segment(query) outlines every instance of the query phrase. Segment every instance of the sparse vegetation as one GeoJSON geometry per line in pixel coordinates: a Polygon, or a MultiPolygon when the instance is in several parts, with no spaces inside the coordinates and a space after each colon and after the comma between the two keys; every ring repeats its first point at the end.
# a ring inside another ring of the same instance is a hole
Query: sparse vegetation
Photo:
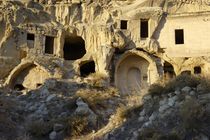
{"type": "Polygon", "coordinates": [[[151,85],[148,92],[152,95],[159,95],[169,93],[174,91],[178,89],[180,90],[181,89],[187,86],[196,88],[200,83],[200,85],[203,91],[204,92],[206,93],[210,91],[210,81],[209,79],[204,77],[190,75],[185,74],[181,75],[180,75],[168,82],[164,83],[163,81],[159,81],[158,83],[151,85]]]}
{"type": "Polygon", "coordinates": [[[205,109],[203,107],[196,99],[191,98],[185,101],[180,109],[180,115],[183,121],[184,127],[189,131],[194,131],[192,130],[198,128],[200,124],[199,121],[201,121],[204,115],[205,109]]]}
{"type": "Polygon", "coordinates": [[[90,131],[89,125],[87,117],[83,116],[75,116],[71,118],[70,118],[67,123],[68,124],[67,128],[68,132],[70,132],[71,137],[75,137],[83,135],[90,131]]]}
{"type": "Polygon", "coordinates": [[[51,130],[52,132],[53,127],[53,123],[51,122],[45,122],[41,120],[37,120],[39,121],[31,121],[26,124],[26,128],[27,132],[34,136],[39,137],[48,135],[51,130]]]}
{"type": "Polygon", "coordinates": [[[76,94],[77,97],[81,97],[85,102],[87,102],[91,109],[95,110],[99,107],[106,108],[108,107],[107,101],[110,99],[113,99],[118,97],[119,95],[119,93],[117,89],[110,87],[112,88],[102,89],[104,88],[100,89],[83,89],[79,90],[76,94]]]}
{"type": "Polygon", "coordinates": [[[96,87],[100,88],[104,87],[107,83],[107,77],[108,79],[107,75],[106,75],[102,73],[92,73],[91,75],[90,73],[88,80],[87,80],[89,85],[91,85],[93,87],[98,88],[96,87]]]}

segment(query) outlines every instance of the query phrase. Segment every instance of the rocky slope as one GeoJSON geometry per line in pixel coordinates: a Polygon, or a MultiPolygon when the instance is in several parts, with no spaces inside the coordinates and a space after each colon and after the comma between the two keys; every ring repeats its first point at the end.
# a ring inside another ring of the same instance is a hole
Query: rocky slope
{"type": "Polygon", "coordinates": [[[47,81],[44,85],[35,90],[31,91],[10,91],[3,88],[0,97],[0,133],[1,139],[58,139],[71,138],[87,134],[97,130],[104,126],[108,122],[110,115],[114,114],[116,109],[121,101],[118,94],[117,90],[113,88],[107,88],[90,86],[83,84],[74,83],[66,81],[57,81],[53,79],[47,81]]]}
{"type": "Polygon", "coordinates": [[[181,76],[175,80],[165,85],[165,87],[157,86],[151,87],[148,95],[144,96],[143,101],[143,105],[139,107],[133,109],[129,111],[127,115],[128,119],[126,123],[122,125],[119,129],[113,131],[105,136],[105,139],[110,140],[116,140],[120,139],[131,140],[129,139],[136,140],[209,140],[210,136],[209,128],[210,124],[210,106],[209,82],[188,76],[181,76]]]}
{"type": "Polygon", "coordinates": [[[209,134],[210,118],[210,96],[209,81],[198,77],[185,76],[181,76],[166,84],[162,84],[154,85],[150,88],[148,93],[143,97],[141,103],[141,97],[136,96],[124,97],[120,97],[117,90],[113,88],[92,86],[84,84],[73,83],[68,81],[60,81],[53,79],[46,81],[44,85],[39,87],[39,89],[31,91],[11,91],[4,89],[1,90],[0,99],[0,133],[1,139],[44,140],[82,139],[125,140],[208,140],[210,136],[209,134]]]}

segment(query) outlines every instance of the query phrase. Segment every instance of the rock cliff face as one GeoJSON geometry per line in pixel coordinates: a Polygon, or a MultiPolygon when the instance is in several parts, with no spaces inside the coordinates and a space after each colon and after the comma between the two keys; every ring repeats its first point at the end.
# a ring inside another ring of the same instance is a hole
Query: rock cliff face
{"type": "Polygon", "coordinates": [[[209,123],[209,102],[210,98],[209,91],[209,83],[195,78],[209,76],[210,66],[210,31],[210,0],[21,0],[5,0],[0,2],[0,139],[34,139],[39,138],[52,140],[63,139],[67,137],[78,139],[145,139],[195,139],[208,140],[209,134],[209,126],[204,125],[209,123]],[[151,91],[150,86],[160,81],[173,81],[164,87],[159,85],[151,91]],[[133,113],[127,118],[126,114],[132,113],[132,107],[139,103],[144,105],[133,113]],[[186,76],[177,83],[173,83],[174,78],[179,75],[186,76]],[[187,126],[192,122],[199,123],[199,128],[192,125],[189,130],[187,126]],[[143,98],[149,88],[149,94],[143,98]],[[193,80],[190,75],[196,75],[193,80]],[[23,133],[30,134],[24,137],[23,133]],[[179,133],[178,137],[173,132],[179,133]],[[138,110],[138,116],[134,113],[138,110]]]}
{"type": "MultiPolygon", "coordinates": [[[[30,1],[2,1],[0,5],[0,22],[1,26],[0,43],[0,60],[2,63],[0,73],[0,79],[6,79],[5,84],[13,88],[17,84],[22,84],[15,82],[18,77],[25,79],[30,72],[23,74],[32,65],[37,67],[41,67],[46,71],[48,76],[42,80],[41,84],[47,78],[61,78],[74,80],[89,81],[84,79],[90,79],[93,81],[96,76],[89,76],[93,73],[102,77],[107,85],[111,84],[115,84],[120,90],[124,94],[136,93],[147,88],[151,84],[155,83],[158,79],[163,78],[167,79],[185,72],[207,75],[209,68],[208,58],[210,50],[206,46],[209,40],[199,40],[203,43],[200,52],[196,51],[199,43],[193,38],[187,36],[200,25],[202,29],[206,28],[210,28],[207,23],[208,19],[209,1],[203,1],[154,0],[136,0],[122,1],[118,0],[100,1],[83,1],[79,0],[61,1],[46,0],[40,1],[30,1]],[[181,21],[185,19],[195,21],[193,25],[188,27],[181,21]],[[199,21],[195,22],[197,16],[199,21]],[[204,20],[205,24],[201,25],[204,20]],[[192,50],[188,48],[192,46],[192,50]]],[[[208,33],[200,35],[208,36],[208,33]]],[[[23,84],[26,81],[22,80],[23,84]]]]}

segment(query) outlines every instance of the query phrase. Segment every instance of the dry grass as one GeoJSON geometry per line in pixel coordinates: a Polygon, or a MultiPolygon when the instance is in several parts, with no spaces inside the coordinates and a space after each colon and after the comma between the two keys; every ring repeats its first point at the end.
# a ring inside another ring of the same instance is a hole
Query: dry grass
{"type": "Polygon", "coordinates": [[[102,73],[93,73],[89,75],[87,80],[88,84],[94,87],[104,87],[105,86],[107,81],[106,81],[108,77],[106,77],[108,76],[102,73]]]}
{"type": "Polygon", "coordinates": [[[76,95],[77,97],[81,97],[90,107],[91,109],[96,110],[98,107],[107,108],[108,106],[106,101],[110,99],[114,99],[117,96],[119,96],[119,91],[114,88],[110,88],[106,89],[82,89],[78,91],[77,91],[76,95]]]}
{"type": "Polygon", "coordinates": [[[89,130],[89,125],[87,117],[83,116],[75,116],[71,118],[70,118],[67,123],[67,128],[68,134],[70,131],[70,136],[73,137],[75,137],[83,135],[89,132],[90,128],[89,130]]]}

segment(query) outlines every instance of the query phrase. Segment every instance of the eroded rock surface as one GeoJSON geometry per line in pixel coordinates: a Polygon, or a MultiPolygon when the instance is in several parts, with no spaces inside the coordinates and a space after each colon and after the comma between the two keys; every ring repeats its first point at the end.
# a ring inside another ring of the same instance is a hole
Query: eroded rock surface
{"type": "MultiPolygon", "coordinates": [[[[88,77],[92,72],[102,76],[109,84],[114,84],[120,89],[123,94],[130,94],[142,91],[155,82],[160,78],[169,79],[182,73],[191,73],[207,75],[209,70],[209,63],[208,56],[209,52],[208,41],[204,37],[210,35],[205,31],[210,28],[208,22],[208,18],[209,1],[192,1],[160,0],[156,1],[152,0],[112,1],[73,1],[52,1],[44,0],[42,1],[1,1],[1,7],[0,20],[1,27],[0,42],[1,66],[4,70],[0,70],[1,78],[7,79],[6,85],[15,88],[10,79],[18,79],[18,75],[24,75],[24,72],[17,75],[15,73],[19,71],[27,71],[28,67],[23,64],[29,61],[37,66],[42,67],[47,71],[51,68],[48,78],[58,78],[73,79],[78,81],[80,77],[84,78],[88,77]],[[201,39],[195,38],[192,34],[202,35],[201,39]],[[189,20],[196,24],[187,26],[189,20]],[[143,66],[140,64],[140,60],[145,61],[143,66]],[[133,61],[132,57],[136,57],[136,62],[133,61]],[[181,40],[178,40],[177,36],[181,36],[181,40]],[[201,31],[197,32],[198,27],[201,31]]],[[[24,81],[15,84],[17,84],[27,88],[24,81]]],[[[43,81],[34,82],[40,85],[43,81]]]]}

